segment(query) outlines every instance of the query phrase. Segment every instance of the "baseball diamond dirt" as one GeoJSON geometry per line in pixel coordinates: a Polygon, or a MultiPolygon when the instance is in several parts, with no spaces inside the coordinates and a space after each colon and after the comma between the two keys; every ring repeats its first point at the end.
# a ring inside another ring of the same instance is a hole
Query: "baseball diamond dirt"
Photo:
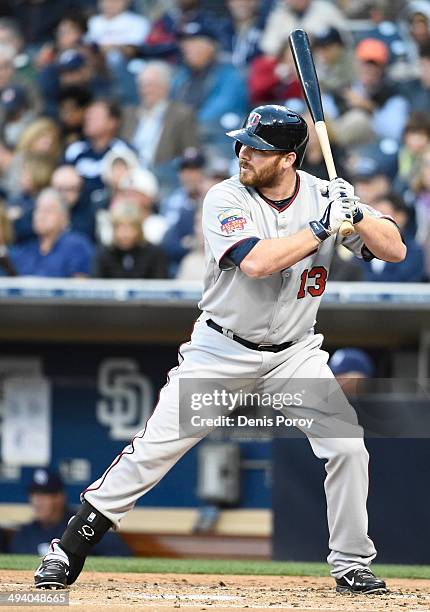
{"type": "MultiPolygon", "coordinates": [[[[221,610],[237,611],[247,609],[254,611],[271,609],[289,611],[326,612],[430,612],[430,581],[419,579],[389,579],[390,593],[382,596],[372,595],[340,595],[335,592],[332,578],[289,576],[269,576],[169,574],[105,573],[84,571],[77,583],[70,588],[70,605],[76,610],[97,612],[108,609],[119,611],[133,609],[150,610],[154,612],[180,608],[184,612],[206,610],[214,611],[221,610]]],[[[0,592],[11,591],[28,591],[32,583],[32,572],[20,570],[0,570],[0,592]]],[[[61,593],[65,591],[44,591],[48,593],[61,593]]],[[[44,609],[59,609],[52,607],[44,606],[44,609]]],[[[8,611],[17,608],[7,606],[8,611]]]]}

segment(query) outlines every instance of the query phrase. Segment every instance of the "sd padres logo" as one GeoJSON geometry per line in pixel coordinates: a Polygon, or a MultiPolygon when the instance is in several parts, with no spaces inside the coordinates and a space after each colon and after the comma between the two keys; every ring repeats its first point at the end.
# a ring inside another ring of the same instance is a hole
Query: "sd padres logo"
{"type": "Polygon", "coordinates": [[[224,211],[218,215],[218,219],[221,225],[221,231],[229,235],[233,233],[238,230],[243,230],[244,227],[247,221],[242,215],[244,215],[240,209],[231,209],[224,211]]]}
{"type": "Polygon", "coordinates": [[[105,359],[100,365],[98,377],[98,391],[103,398],[98,401],[96,407],[96,417],[101,424],[110,428],[110,435],[112,439],[118,440],[129,439],[135,434],[137,430],[142,429],[151,413],[153,405],[153,390],[152,385],[148,378],[139,372],[139,365],[134,359],[105,359]]]}

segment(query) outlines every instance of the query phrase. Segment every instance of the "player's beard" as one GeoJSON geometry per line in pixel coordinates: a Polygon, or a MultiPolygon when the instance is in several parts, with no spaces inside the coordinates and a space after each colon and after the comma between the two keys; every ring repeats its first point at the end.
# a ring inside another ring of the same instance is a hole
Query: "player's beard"
{"type": "Polygon", "coordinates": [[[275,186],[280,181],[279,170],[279,165],[281,161],[281,157],[275,161],[272,161],[258,171],[250,167],[250,165],[245,162],[240,164],[240,173],[239,175],[240,181],[244,186],[258,188],[266,188],[275,186]],[[244,173],[242,169],[243,165],[249,172],[244,173]]]}

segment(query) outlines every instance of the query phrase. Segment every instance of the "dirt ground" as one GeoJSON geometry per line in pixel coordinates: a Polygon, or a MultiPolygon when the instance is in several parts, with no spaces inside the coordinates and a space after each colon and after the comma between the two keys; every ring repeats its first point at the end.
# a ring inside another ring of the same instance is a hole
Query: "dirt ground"
{"type": "MultiPolygon", "coordinates": [[[[364,596],[342,595],[335,592],[331,578],[249,576],[230,576],[175,574],[98,573],[84,572],[77,583],[70,588],[70,604],[74,610],[97,612],[108,609],[121,612],[139,609],[154,612],[164,612],[178,608],[183,612],[197,612],[201,610],[239,612],[249,608],[252,612],[269,609],[273,610],[319,612],[430,612],[430,581],[420,580],[388,580],[390,593],[382,596],[372,595],[364,596]]],[[[27,571],[5,571],[0,571],[0,592],[13,591],[21,592],[30,590],[32,583],[32,573],[27,571]]],[[[22,610],[24,607],[6,606],[7,610],[22,610]]],[[[58,610],[58,606],[43,606],[43,609],[58,610]]],[[[53,594],[63,591],[42,591],[53,594]]]]}

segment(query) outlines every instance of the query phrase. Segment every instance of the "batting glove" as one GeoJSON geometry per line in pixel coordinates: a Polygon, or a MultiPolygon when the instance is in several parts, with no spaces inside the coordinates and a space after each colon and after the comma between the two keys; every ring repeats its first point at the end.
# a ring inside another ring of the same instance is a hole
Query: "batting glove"
{"type": "Polygon", "coordinates": [[[345,180],[341,178],[335,178],[328,183],[328,194],[329,202],[338,199],[344,199],[351,200],[355,197],[354,188],[350,183],[345,180]]]}
{"type": "Polygon", "coordinates": [[[321,191],[328,197],[330,202],[338,199],[350,203],[351,210],[353,217],[353,224],[357,223],[363,219],[363,213],[360,205],[360,198],[355,194],[353,185],[341,178],[335,178],[330,181],[327,186],[323,187],[321,191]]]}
{"type": "Polygon", "coordinates": [[[321,242],[325,240],[335,233],[339,231],[340,227],[344,221],[348,221],[352,224],[353,216],[351,209],[351,204],[346,200],[337,199],[329,203],[325,210],[323,217],[318,221],[311,221],[309,224],[311,230],[316,238],[321,242]]]}

